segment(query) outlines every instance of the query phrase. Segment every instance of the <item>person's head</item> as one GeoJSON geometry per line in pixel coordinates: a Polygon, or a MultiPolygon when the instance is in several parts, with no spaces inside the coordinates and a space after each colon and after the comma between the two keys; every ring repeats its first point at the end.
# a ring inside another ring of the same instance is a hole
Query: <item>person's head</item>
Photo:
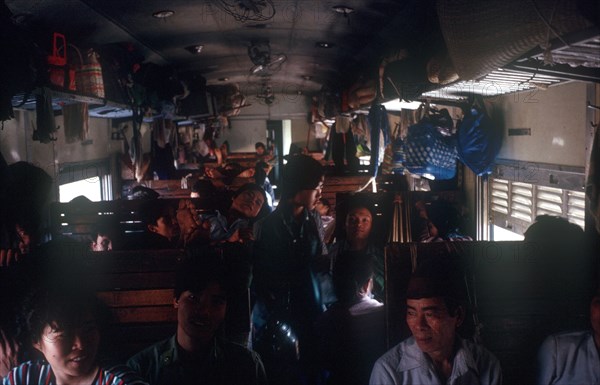
{"type": "Polygon", "coordinates": [[[330,209],[330,205],[329,201],[325,198],[321,197],[315,204],[315,208],[320,215],[323,216],[329,215],[330,209]]]}
{"type": "Polygon", "coordinates": [[[351,304],[365,297],[370,295],[372,289],[374,270],[373,261],[372,257],[364,253],[345,252],[336,259],[336,263],[333,269],[333,284],[336,295],[341,303],[351,304]]]}
{"type": "Polygon", "coordinates": [[[143,205],[140,211],[141,216],[149,232],[155,233],[164,237],[170,240],[172,240],[179,235],[179,228],[176,216],[175,208],[168,201],[160,200],[154,200],[143,205]]]}
{"type": "Polygon", "coordinates": [[[230,146],[228,141],[226,140],[221,144],[220,149],[221,151],[225,156],[229,154],[230,150],[230,146]]]}
{"type": "Polygon", "coordinates": [[[351,244],[355,242],[360,243],[366,242],[370,238],[374,218],[369,204],[365,202],[354,202],[349,205],[345,220],[345,227],[346,239],[351,244]]]}
{"type": "Polygon", "coordinates": [[[90,383],[98,368],[97,358],[100,341],[101,331],[108,321],[108,313],[106,308],[95,295],[92,291],[85,289],[78,285],[74,287],[54,285],[50,287],[36,288],[24,302],[23,324],[33,348],[40,352],[51,367],[57,379],[64,381],[67,377],[81,381],[89,378],[90,383]]]}
{"type": "Polygon", "coordinates": [[[420,350],[433,357],[448,357],[452,352],[458,329],[463,323],[465,316],[465,309],[463,305],[463,296],[456,269],[448,263],[440,261],[426,261],[418,267],[409,280],[406,303],[407,307],[406,321],[420,350]]]}
{"type": "Polygon", "coordinates": [[[214,196],[217,190],[213,183],[208,179],[199,179],[194,182],[191,188],[190,198],[205,198],[214,196]]]}
{"type": "Polygon", "coordinates": [[[222,325],[225,317],[227,301],[227,281],[226,272],[223,265],[210,257],[205,260],[186,260],[179,265],[176,274],[176,279],[174,293],[174,307],[177,311],[177,338],[180,345],[186,349],[193,349],[194,346],[205,345],[213,338],[222,325]]]}
{"type": "Polygon", "coordinates": [[[3,220],[8,230],[16,236],[22,253],[27,252],[32,244],[37,243],[41,235],[41,230],[43,219],[44,208],[50,199],[52,184],[52,178],[42,169],[28,162],[21,161],[6,166],[4,184],[5,195],[3,220]]]}
{"type": "Polygon", "coordinates": [[[90,247],[92,251],[113,251],[113,241],[115,233],[113,229],[115,224],[108,222],[110,221],[100,220],[92,227],[90,234],[92,239],[91,242],[90,247]]]}
{"type": "Polygon", "coordinates": [[[527,228],[524,234],[524,241],[529,242],[539,242],[544,243],[553,240],[559,239],[563,241],[573,242],[575,244],[583,242],[584,232],[582,228],[575,224],[569,222],[566,218],[548,215],[541,215],[536,217],[535,222],[527,228]]]}
{"type": "Polygon", "coordinates": [[[266,147],[264,143],[262,142],[256,142],[255,145],[255,150],[257,155],[264,155],[266,152],[266,147]]]}
{"type": "Polygon", "coordinates": [[[323,185],[324,177],[324,172],[323,168],[319,162],[311,157],[303,155],[299,155],[289,159],[287,164],[283,167],[281,184],[282,192],[282,200],[289,202],[296,206],[303,206],[311,211],[320,197],[323,185]]]}
{"type": "Polygon", "coordinates": [[[259,186],[253,183],[248,183],[243,185],[234,193],[230,210],[234,210],[238,214],[249,219],[257,217],[266,199],[265,191],[259,186]]]}

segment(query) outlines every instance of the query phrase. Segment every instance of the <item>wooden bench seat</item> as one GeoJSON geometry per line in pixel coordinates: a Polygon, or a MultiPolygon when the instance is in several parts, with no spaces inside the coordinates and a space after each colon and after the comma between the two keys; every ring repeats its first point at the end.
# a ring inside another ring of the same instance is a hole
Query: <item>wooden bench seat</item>
{"type": "Polygon", "coordinates": [[[98,297],[106,304],[111,314],[110,326],[106,334],[103,344],[112,358],[123,361],[140,350],[173,334],[176,329],[177,314],[173,306],[173,291],[177,266],[185,257],[185,251],[174,249],[172,250],[145,250],[86,253],[78,257],[88,282],[97,293],[98,297]]]}

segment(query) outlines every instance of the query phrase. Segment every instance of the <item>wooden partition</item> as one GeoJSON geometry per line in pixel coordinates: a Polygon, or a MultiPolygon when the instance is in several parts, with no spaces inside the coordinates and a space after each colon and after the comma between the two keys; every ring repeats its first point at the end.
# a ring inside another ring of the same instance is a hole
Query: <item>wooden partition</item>
{"type": "MultiPolygon", "coordinates": [[[[95,225],[100,222],[108,223],[114,231],[116,239],[122,244],[134,244],[140,240],[146,227],[142,221],[140,210],[149,200],[117,200],[112,201],[88,202],[84,204],[74,203],[52,203],[50,209],[50,229],[53,239],[64,237],[84,242],[89,242],[90,233],[95,225]]],[[[229,203],[225,194],[209,199],[192,199],[198,210],[212,210],[216,209],[225,210],[229,203]]],[[[179,199],[166,199],[174,208],[178,207],[179,199]]]]}
{"type": "MultiPolygon", "coordinates": [[[[465,277],[471,298],[471,305],[477,305],[475,313],[481,323],[481,337],[484,345],[500,359],[506,384],[534,384],[533,373],[537,350],[544,338],[550,334],[566,330],[589,328],[588,314],[590,294],[595,284],[595,260],[575,248],[569,253],[557,252],[557,243],[549,239],[548,243],[540,244],[520,242],[466,242],[391,244],[386,248],[386,298],[388,342],[391,347],[410,335],[405,319],[405,293],[413,265],[421,263],[426,259],[448,259],[449,253],[457,255],[456,260],[466,272],[465,277]]],[[[471,313],[467,318],[463,332],[471,337],[475,324],[471,313]]]]}
{"type": "Polygon", "coordinates": [[[176,312],[173,306],[173,290],[175,282],[175,273],[177,266],[185,257],[184,250],[144,250],[136,251],[81,253],[77,258],[86,282],[96,291],[98,296],[109,308],[111,315],[110,325],[103,339],[103,347],[111,358],[123,361],[138,351],[173,334],[176,329],[176,312]]]}

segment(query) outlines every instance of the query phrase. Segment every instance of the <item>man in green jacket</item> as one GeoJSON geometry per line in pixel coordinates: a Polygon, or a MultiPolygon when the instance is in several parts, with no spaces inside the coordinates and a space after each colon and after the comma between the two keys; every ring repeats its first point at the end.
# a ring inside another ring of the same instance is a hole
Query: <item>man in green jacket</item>
{"type": "Polygon", "coordinates": [[[225,317],[227,302],[226,298],[227,278],[224,268],[217,262],[193,261],[182,263],[178,269],[174,293],[174,307],[177,311],[177,333],[169,339],[157,343],[138,353],[128,360],[128,365],[139,373],[150,383],[155,385],[194,384],[236,385],[240,384],[259,385],[267,384],[266,376],[263,365],[258,355],[242,346],[228,341],[221,336],[222,326],[225,317]]]}

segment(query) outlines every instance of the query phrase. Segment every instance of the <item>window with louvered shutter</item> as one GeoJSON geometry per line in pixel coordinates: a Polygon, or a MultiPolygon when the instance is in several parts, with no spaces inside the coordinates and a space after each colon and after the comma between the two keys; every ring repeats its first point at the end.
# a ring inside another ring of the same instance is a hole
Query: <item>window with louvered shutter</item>
{"type": "Polygon", "coordinates": [[[490,220],[491,224],[521,235],[534,222],[536,217],[542,215],[549,215],[563,217],[583,228],[585,223],[585,196],[584,192],[568,190],[519,182],[510,181],[496,178],[492,178],[490,192],[490,220]]]}

